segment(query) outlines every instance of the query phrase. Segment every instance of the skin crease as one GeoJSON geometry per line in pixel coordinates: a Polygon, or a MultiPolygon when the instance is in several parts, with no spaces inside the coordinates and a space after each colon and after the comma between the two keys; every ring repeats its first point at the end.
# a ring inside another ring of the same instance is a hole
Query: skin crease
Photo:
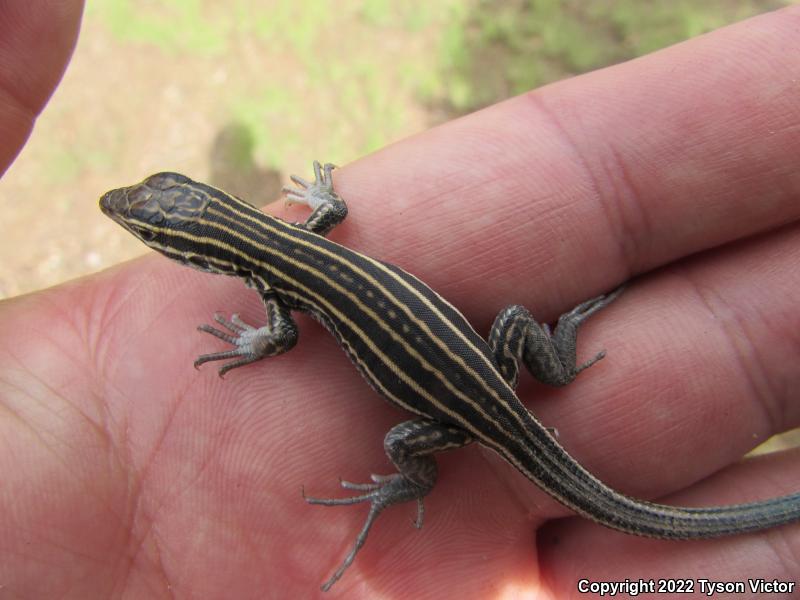
{"type": "MultiPolygon", "coordinates": [[[[800,378],[800,168],[800,7],[752,19],[641,59],[542,88],[398,143],[334,173],[336,188],[349,205],[350,216],[331,238],[413,272],[454,303],[483,334],[504,304],[524,303],[541,319],[551,319],[580,301],[637,276],[627,293],[586,325],[578,342],[581,357],[606,347],[609,356],[564,390],[548,390],[523,375],[519,395],[577,458],[608,483],[632,495],[678,504],[703,506],[768,498],[800,490],[800,453],[792,451],[738,463],[742,454],[770,435],[798,425],[800,378]]],[[[59,287],[5,301],[0,306],[0,486],[0,590],[10,598],[219,598],[312,597],[344,556],[366,514],[366,507],[307,507],[300,494],[340,495],[336,477],[365,482],[370,472],[392,472],[380,445],[388,427],[408,417],[373,394],[322,328],[301,316],[299,345],[288,354],[217,377],[213,367],[191,368],[196,355],[223,347],[194,329],[216,311],[237,312],[254,324],[264,320],[258,298],[236,281],[195,272],[153,255],[59,287]]],[[[426,526],[413,530],[414,505],[393,508],[380,517],[357,561],[327,597],[577,598],[576,581],[675,577],[719,580],[793,579],[800,570],[800,524],[734,538],[697,542],[664,542],[626,536],[573,517],[549,497],[488,451],[472,447],[439,457],[440,482],[426,501],[426,526]]],[[[37,10],[17,2],[0,9],[0,128],[5,161],[15,156],[66,65],[77,31],[81,3],[65,1],[37,10]],[[45,30],[54,41],[34,44],[45,30]]],[[[285,218],[303,219],[306,211],[276,208],[285,218]]]]}

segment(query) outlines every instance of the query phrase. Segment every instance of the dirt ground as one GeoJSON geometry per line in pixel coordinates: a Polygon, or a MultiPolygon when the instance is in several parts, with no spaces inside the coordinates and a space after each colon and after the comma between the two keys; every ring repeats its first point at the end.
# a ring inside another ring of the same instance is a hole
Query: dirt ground
{"type": "MultiPolygon", "coordinates": [[[[223,188],[260,205],[276,199],[288,173],[306,174],[313,158],[343,164],[380,145],[428,127],[430,119],[404,78],[403,66],[416,59],[423,65],[437,26],[435,22],[413,43],[403,44],[404,31],[377,30],[352,17],[346,42],[322,31],[303,52],[274,46],[257,35],[227,35],[224,51],[208,54],[188,44],[174,48],[123,38],[91,10],[85,17],[78,45],[63,80],[37,124],[28,144],[0,182],[0,229],[5,233],[0,241],[0,298],[13,296],[102,269],[145,252],[146,248],[102,215],[97,208],[98,197],[108,189],[128,185],[156,171],[175,170],[223,188]],[[372,97],[375,89],[392,90],[392,119],[383,118],[373,105],[383,102],[372,97]],[[308,63],[325,56],[327,64],[309,74],[308,63]],[[395,67],[366,70],[364,49],[368,47],[370,64],[395,67]],[[401,47],[404,58],[396,59],[401,47]]],[[[330,30],[336,30],[336,18],[328,16],[330,30]]],[[[341,2],[345,9],[354,2],[341,2]]]]}

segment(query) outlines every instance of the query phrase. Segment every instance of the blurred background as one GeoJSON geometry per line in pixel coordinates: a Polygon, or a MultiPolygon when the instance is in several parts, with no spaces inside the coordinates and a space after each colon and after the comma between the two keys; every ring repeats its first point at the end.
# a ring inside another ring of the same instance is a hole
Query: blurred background
{"type": "Polygon", "coordinates": [[[197,0],[95,0],[88,3],[77,48],[62,82],[38,122],[28,143],[0,183],[0,299],[47,287],[145,253],[147,248],[99,213],[96,201],[105,190],[133,183],[156,171],[175,170],[229,191],[259,205],[275,200],[289,173],[307,174],[312,158],[343,164],[403,137],[543,84],[629,59],[756,14],[800,2],[796,0],[412,0],[400,3],[389,0],[232,0],[226,3],[197,0]]]}
{"type": "Polygon", "coordinates": [[[77,48],[63,80],[37,124],[28,144],[0,182],[0,256],[0,299],[52,285],[144,253],[146,248],[99,213],[96,199],[107,189],[132,183],[160,170],[176,170],[227,190],[260,205],[276,199],[288,173],[307,174],[312,158],[343,164],[392,142],[457,116],[549,82],[619,62],[797,0],[471,0],[336,0],[233,0],[224,3],[195,0],[98,0],[88,3],[77,48]]]}

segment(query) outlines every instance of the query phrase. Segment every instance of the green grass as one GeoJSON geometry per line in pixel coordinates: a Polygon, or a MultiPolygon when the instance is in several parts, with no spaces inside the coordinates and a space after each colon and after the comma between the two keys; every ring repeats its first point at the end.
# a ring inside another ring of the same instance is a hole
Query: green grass
{"type": "Polygon", "coordinates": [[[225,13],[215,13],[211,16],[205,11],[202,0],[172,0],[167,3],[159,3],[137,2],[133,0],[107,0],[87,4],[87,15],[100,17],[119,41],[147,43],[169,52],[188,51],[203,55],[218,55],[224,52],[228,37],[234,24],[233,20],[225,18],[225,13]]]}
{"type": "Polygon", "coordinates": [[[430,100],[433,96],[442,95],[456,113],[469,111],[555,80],[639,56],[758,13],[789,4],[789,0],[600,0],[590,2],[579,0],[512,0],[500,1],[478,0],[470,12],[457,15],[448,26],[440,46],[440,60],[443,70],[442,84],[433,88],[427,87],[422,90],[423,98],[430,100]]]}
{"type": "MultiPolygon", "coordinates": [[[[252,0],[234,0],[224,5],[198,0],[173,0],[167,3],[126,0],[104,0],[88,4],[87,14],[100,19],[119,42],[151,45],[167,53],[181,53],[223,60],[232,43],[250,35],[270,55],[289,57],[308,89],[320,90],[318,95],[297,97],[298,92],[264,74],[264,80],[235,84],[227,91],[229,120],[251,130],[257,159],[277,167],[288,151],[306,149],[313,155],[340,156],[341,148],[349,148],[347,155],[368,153],[404,133],[407,128],[408,98],[415,98],[422,108],[435,109],[435,120],[470,111],[554,80],[632,58],[759,12],[787,4],[788,0],[488,0],[456,0],[393,2],[389,0],[316,0],[273,2],[266,6],[252,0]],[[304,119],[324,119],[325,135],[309,141],[288,135],[269,136],[276,123],[301,131],[304,119]],[[427,62],[403,53],[403,39],[412,44],[417,36],[427,36],[438,49],[427,62]],[[369,45],[380,41],[382,32],[393,35],[399,45],[389,64],[385,52],[378,61],[369,45]],[[398,72],[405,93],[398,94],[384,74],[390,70],[398,72]],[[353,149],[353,131],[364,132],[353,149]]],[[[74,169],[65,163],[60,171],[70,173],[74,169]]]]}

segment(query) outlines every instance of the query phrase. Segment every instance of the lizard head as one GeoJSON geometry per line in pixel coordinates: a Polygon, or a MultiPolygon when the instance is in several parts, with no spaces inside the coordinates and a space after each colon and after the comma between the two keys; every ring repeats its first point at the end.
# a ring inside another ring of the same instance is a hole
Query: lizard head
{"type": "Polygon", "coordinates": [[[210,241],[219,236],[212,231],[214,225],[209,216],[209,208],[224,198],[231,198],[225,193],[210,186],[196,182],[180,173],[164,172],[149,176],[140,183],[112,190],[103,195],[99,202],[102,212],[149,246],[168,257],[181,263],[205,271],[235,275],[233,269],[208,261],[216,254],[210,241]]]}

